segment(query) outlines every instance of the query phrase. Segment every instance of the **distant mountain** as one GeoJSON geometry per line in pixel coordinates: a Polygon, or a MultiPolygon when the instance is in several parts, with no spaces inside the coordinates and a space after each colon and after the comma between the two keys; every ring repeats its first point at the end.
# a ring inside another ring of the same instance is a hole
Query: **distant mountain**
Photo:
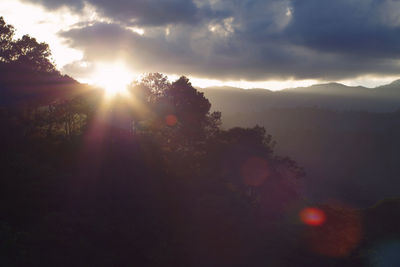
{"type": "Polygon", "coordinates": [[[244,89],[229,87],[217,87],[201,89],[212,104],[214,110],[222,111],[223,128],[263,126],[277,143],[276,151],[280,154],[292,156],[305,170],[308,176],[304,179],[306,191],[305,197],[314,201],[327,202],[341,200],[350,205],[365,207],[381,199],[396,196],[400,190],[400,159],[397,154],[400,149],[399,135],[400,131],[400,79],[389,84],[373,88],[358,86],[353,87],[337,83],[319,84],[307,87],[290,88],[280,91],[273,91],[261,89],[244,89]]]}
{"type": "Polygon", "coordinates": [[[378,88],[373,89],[373,90],[377,96],[378,95],[382,97],[387,97],[385,98],[393,97],[397,99],[399,99],[400,97],[400,79],[398,80],[396,80],[389,84],[377,87],[378,88]]]}
{"type": "Polygon", "coordinates": [[[382,113],[362,111],[337,111],[312,107],[300,107],[298,108],[272,108],[258,112],[240,112],[228,114],[222,113],[223,128],[263,126],[277,143],[276,150],[278,154],[288,155],[305,168],[307,175],[304,179],[306,191],[304,196],[313,201],[326,202],[340,200],[350,205],[365,207],[372,204],[380,199],[397,196],[400,191],[400,158],[398,154],[400,147],[400,111],[388,113],[382,113]]]}
{"type": "Polygon", "coordinates": [[[338,83],[319,84],[306,87],[289,88],[279,91],[272,91],[264,89],[248,89],[248,90],[232,87],[212,87],[200,89],[211,102],[214,110],[218,110],[224,113],[247,112],[253,112],[262,111],[269,108],[298,107],[317,107],[338,110],[353,110],[377,112],[389,112],[394,111],[400,108],[400,79],[387,85],[371,88],[360,86],[348,86],[338,83]]]}

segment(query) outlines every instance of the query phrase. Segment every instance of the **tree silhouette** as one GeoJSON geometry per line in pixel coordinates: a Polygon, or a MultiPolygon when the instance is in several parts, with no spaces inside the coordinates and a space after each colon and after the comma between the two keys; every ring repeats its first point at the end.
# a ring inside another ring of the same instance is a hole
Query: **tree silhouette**
{"type": "Polygon", "coordinates": [[[12,59],[13,42],[13,38],[15,33],[15,28],[11,25],[6,24],[3,17],[0,17],[0,62],[10,62],[12,59]]]}
{"type": "Polygon", "coordinates": [[[57,72],[54,63],[50,60],[51,52],[47,43],[38,43],[35,38],[33,38],[28,35],[23,35],[20,39],[14,40],[15,31],[13,26],[6,24],[3,17],[0,17],[0,62],[7,63],[13,63],[19,66],[35,71],[52,73],[50,72],[57,72]]]}
{"type": "Polygon", "coordinates": [[[23,66],[32,70],[42,72],[48,73],[57,72],[54,64],[50,59],[51,53],[48,44],[44,43],[38,43],[35,38],[33,38],[27,35],[23,35],[20,39],[16,40],[13,46],[12,61],[23,66]]]}

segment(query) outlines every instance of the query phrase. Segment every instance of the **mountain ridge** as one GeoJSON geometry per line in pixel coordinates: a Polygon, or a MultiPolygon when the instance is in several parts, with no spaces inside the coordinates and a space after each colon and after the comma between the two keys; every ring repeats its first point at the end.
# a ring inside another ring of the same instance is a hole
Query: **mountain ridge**
{"type": "Polygon", "coordinates": [[[372,88],[361,86],[349,86],[339,83],[333,83],[317,84],[306,87],[302,87],[288,88],[277,91],[257,88],[251,89],[245,89],[234,87],[215,87],[199,88],[198,90],[204,93],[212,104],[214,110],[218,110],[224,113],[260,111],[270,108],[299,107],[310,107],[314,106],[336,110],[355,110],[377,112],[392,112],[400,108],[400,80],[396,80],[388,84],[372,88]]]}

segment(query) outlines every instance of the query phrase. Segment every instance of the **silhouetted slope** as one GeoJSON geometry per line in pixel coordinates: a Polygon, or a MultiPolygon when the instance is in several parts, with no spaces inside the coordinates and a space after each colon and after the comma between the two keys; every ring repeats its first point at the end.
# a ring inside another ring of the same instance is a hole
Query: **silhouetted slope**
{"type": "Polygon", "coordinates": [[[372,90],[376,93],[374,94],[381,97],[389,98],[394,97],[392,98],[399,99],[400,97],[400,80],[396,80],[392,82],[392,83],[378,87],[372,90]]]}
{"type": "Polygon", "coordinates": [[[25,68],[22,66],[15,64],[6,64],[2,63],[0,66],[0,106],[12,106],[29,104],[30,105],[47,105],[56,100],[74,97],[88,90],[88,86],[79,83],[71,77],[64,75],[62,75],[58,72],[40,72],[25,68]]]}
{"type": "Polygon", "coordinates": [[[398,111],[400,107],[400,79],[387,85],[377,87],[372,89],[360,86],[352,87],[336,83],[320,84],[307,87],[292,88],[274,92],[267,90],[246,90],[234,88],[207,88],[203,90],[213,105],[213,109],[222,111],[223,127],[251,127],[258,124],[264,127],[278,143],[277,152],[291,156],[304,167],[307,173],[306,184],[307,196],[314,200],[324,201],[331,200],[345,201],[354,205],[364,206],[372,204],[382,198],[396,196],[400,190],[398,178],[400,174],[400,161],[396,152],[400,150],[398,138],[400,131],[400,115],[398,111]],[[381,112],[391,112],[386,114],[381,112]]]}
{"type": "Polygon", "coordinates": [[[398,156],[400,145],[398,137],[400,133],[400,113],[376,113],[349,111],[345,112],[334,111],[317,108],[277,108],[259,112],[237,113],[223,117],[223,127],[228,128],[239,126],[246,127],[257,125],[265,126],[267,132],[272,135],[277,142],[276,150],[280,153],[290,155],[305,168],[307,175],[305,179],[307,196],[315,200],[340,200],[356,205],[364,206],[369,205],[383,198],[397,196],[400,191],[400,183],[398,179],[400,172],[400,160],[398,156]]]}

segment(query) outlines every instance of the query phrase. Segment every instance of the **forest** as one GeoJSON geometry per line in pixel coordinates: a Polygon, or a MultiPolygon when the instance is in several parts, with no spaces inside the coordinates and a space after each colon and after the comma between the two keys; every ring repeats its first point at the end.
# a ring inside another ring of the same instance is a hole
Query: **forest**
{"type": "MultiPolygon", "coordinates": [[[[16,39],[14,27],[0,17],[0,30],[0,266],[396,266],[400,261],[400,199],[377,194],[373,201],[355,198],[352,194],[362,188],[335,188],[339,193],[336,199],[312,198],[307,191],[318,192],[318,177],[307,175],[320,171],[302,159],[302,154],[290,149],[279,149],[287,142],[309,132],[293,130],[278,142],[268,129],[260,126],[275,118],[282,123],[293,125],[297,120],[283,122],[285,111],[276,109],[270,118],[261,112],[265,123],[245,118],[243,123],[222,120],[224,114],[214,109],[204,93],[193,87],[189,79],[183,76],[174,81],[160,73],[149,73],[129,85],[129,95],[106,98],[102,89],[80,83],[56,69],[48,45],[26,35],[16,39]]],[[[399,111],[386,115],[395,122],[387,144],[375,143],[391,147],[390,160],[398,158],[399,111]]],[[[398,179],[400,171],[394,160],[391,172],[384,172],[381,167],[374,169],[384,182],[385,176],[398,179]]],[[[372,165],[385,155],[369,154],[367,165],[372,165]]],[[[314,109],[313,114],[327,113],[332,117],[339,116],[336,112],[314,109]]],[[[328,164],[323,166],[325,173],[343,167],[328,164]]],[[[326,134],[322,127],[312,133],[314,139],[326,134]]],[[[361,140],[357,137],[346,140],[345,144],[361,140]]],[[[321,157],[330,157],[329,153],[321,153],[321,157]]],[[[355,183],[362,186],[367,179],[355,183]]]]}

